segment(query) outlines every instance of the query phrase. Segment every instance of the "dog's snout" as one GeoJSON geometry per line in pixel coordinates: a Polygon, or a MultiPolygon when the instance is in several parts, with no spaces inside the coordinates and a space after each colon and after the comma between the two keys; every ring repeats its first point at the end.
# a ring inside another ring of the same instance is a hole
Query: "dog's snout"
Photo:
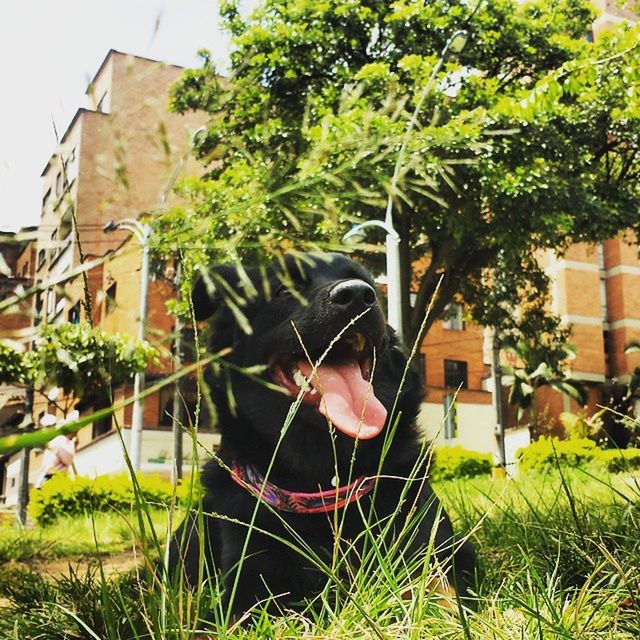
{"type": "Polygon", "coordinates": [[[375,291],[370,285],[363,281],[358,279],[351,279],[339,283],[331,289],[329,296],[330,303],[337,306],[347,309],[351,308],[356,309],[365,309],[373,306],[376,302],[376,295],[375,291]]]}

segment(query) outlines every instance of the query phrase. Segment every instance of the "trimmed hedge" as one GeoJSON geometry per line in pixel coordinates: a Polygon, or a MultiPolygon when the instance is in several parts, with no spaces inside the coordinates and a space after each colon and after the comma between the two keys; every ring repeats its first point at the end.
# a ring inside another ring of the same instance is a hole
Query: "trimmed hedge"
{"type": "Polygon", "coordinates": [[[611,449],[599,451],[599,457],[609,472],[616,473],[622,473],[640,469],[640,449],[634,448],[622,450],[611,449]]]}
{"type": "Polygon", "coordinates": [[[493,456],[490,454],[481,453],[465,449],[460,446],[438,448],[434,452],[432,464],[430,471],[430,479],[435,481],[462,478],[470,478],[481,475],[491,474],[494,465],[493,456]]]}
{"type": "MultiPolygon", "coordinates": [[[[56,475],[45,483],[40,489],[32,491],[29,510],[32,517],[40,525],[47,526],[62,516],[77,516],[92,512],[104,512],[113,510],[125,512],[129,512],[135,502],[134,490],[129,474],[123,473],[110,476],[100,476],[94,479],[80,476],[73,479],[66,475],[56,475]]],[[[172,484],[156,475],[148,476],[139,475],[140,498],[151,507],[168,507],[173,501],[174,489],[172,484]]],[[[186,480],[179,485],[176,491],[176,498],[179,503],[185,503],[189,498],[190,481],[186,480]]],[[[195,494],[200,491],[200,483],[194,483],[195,494]]],[[[196,495],[191,499],[196,500],[196,495]]]]}
{"type": "Polygon", "coordinates": [[[612,473],[624,472],[640,468],[640,449],[608,450],[599,449],[594,441],[582,438],[563,440],[553,437],[543,437],[517,452],[518,466],[520,470],[524,472],[532,470],[545,471],[557,468],[558,464],[569,467],[581,467],[589,465],[595,465],[600,466],[612,473]]]}

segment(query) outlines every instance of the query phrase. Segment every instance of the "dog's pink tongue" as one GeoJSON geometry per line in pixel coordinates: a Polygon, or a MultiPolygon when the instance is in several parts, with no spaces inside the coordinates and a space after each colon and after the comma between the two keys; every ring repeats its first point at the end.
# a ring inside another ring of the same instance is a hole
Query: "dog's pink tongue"
{"type": "Polygon", "coordinates": [[[322,396],[319,407],[320,412],[331,420],[334,426],[344,433],[354,438],[367,439],[377,436],[382,430],[386,421],[387,411],[374,394],[372,385],[362,377],[359,364],[354,362],[338,366],[319,365],[311,379],[312,367],[306,362],[300,361],[297,366],[310,383],[322,396]]]}

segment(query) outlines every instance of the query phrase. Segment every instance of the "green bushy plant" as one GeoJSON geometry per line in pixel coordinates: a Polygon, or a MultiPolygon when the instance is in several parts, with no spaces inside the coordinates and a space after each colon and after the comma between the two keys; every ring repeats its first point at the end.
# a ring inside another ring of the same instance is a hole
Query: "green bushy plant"
{"type": "Polygon", "coordinates": [[[520,471],[541,470],[547,470],[556,467],[558,463],[574,467],[580,466],[595,459],[597,455],[597,444],[591,440],[584,438],[575,438],[563,441],[555,437],[541,436],[538,440],[523,448],[519,449],[517,453],[518,464],[520,471]]]}
{"type": "MultiPolygon", "coordinates": [[[[82,515],[92,512],[117,511],[129,511],[135,503],[134,487],[128,474],[122,474],[92,478],[80,476],[73,479],[66,475],[57,475],[45,483],[42,488],[32,493],[30,508],[30,514],[38,524],[45,526],[53,523],[60,517],[82,515]]],[[[174,486],[157,475],[145,476],[141,475],[137,479],[140,490],[140,498],[152,507],[168,507],[174,500],[174,486]]],[[[191,493],[191,500],[197,500],[200,484],[194,481],[191,491],[191,480],[187,479],[179,484],[175,491],[175,498],[180,504],[188,501],[191,493]]]]}
{"type": "Polygon", "coordinates": [[[591,464],[597,465],[612,473],[618,473],[636,469],[640,469],[640,449],[627,449],[623,450],[613,449],[604,450],[599,448],[594,441],[586,438],[572,438],[568,440],[561,440],[557,438],[544,436],[517,452],[518,466],[521,471],[548,471],[559,466],[580,467],[591,464]]]}
{"type": "Polygon", "coordinates": [[[430,478],[436,481],[441,480],[447,480],[459,478],[469,478],[481,475],[490,474],[494,466],[491,454],[480,453],[475,451],[467,450],[460,446],[446,447],[435,450],[432,464],[430,472],[430,478]]]}
{"type": "Polygon", "coordinates": [[[604,465],[609,472],[614,473],[621,473],[640,469],[640,449],[636,448],[630,448],[628,449],[620,450],[614,449],[598,451],[598,458],[604,465]]]}

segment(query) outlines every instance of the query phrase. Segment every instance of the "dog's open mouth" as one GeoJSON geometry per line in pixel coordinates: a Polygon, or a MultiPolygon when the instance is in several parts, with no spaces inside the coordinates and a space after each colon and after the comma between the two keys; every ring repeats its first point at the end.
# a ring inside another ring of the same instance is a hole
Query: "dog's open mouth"
{"type": "Polygon", "coordinates": [[[275,382],[285,388],[291,396],[296,397],[305,389],[302,402],[315,406],[320,413],[329,419],[338,430],[354,438],[367,439],[373,438],[380,434],[386,421],[387,411],[375,395],[371,381],[373,360],[373,347],[363,334],[357,333],[334,344],[324,361],[314,369],[308,358],[284,358],[275,360],[270,367],[271,374],[275,382]]]}

